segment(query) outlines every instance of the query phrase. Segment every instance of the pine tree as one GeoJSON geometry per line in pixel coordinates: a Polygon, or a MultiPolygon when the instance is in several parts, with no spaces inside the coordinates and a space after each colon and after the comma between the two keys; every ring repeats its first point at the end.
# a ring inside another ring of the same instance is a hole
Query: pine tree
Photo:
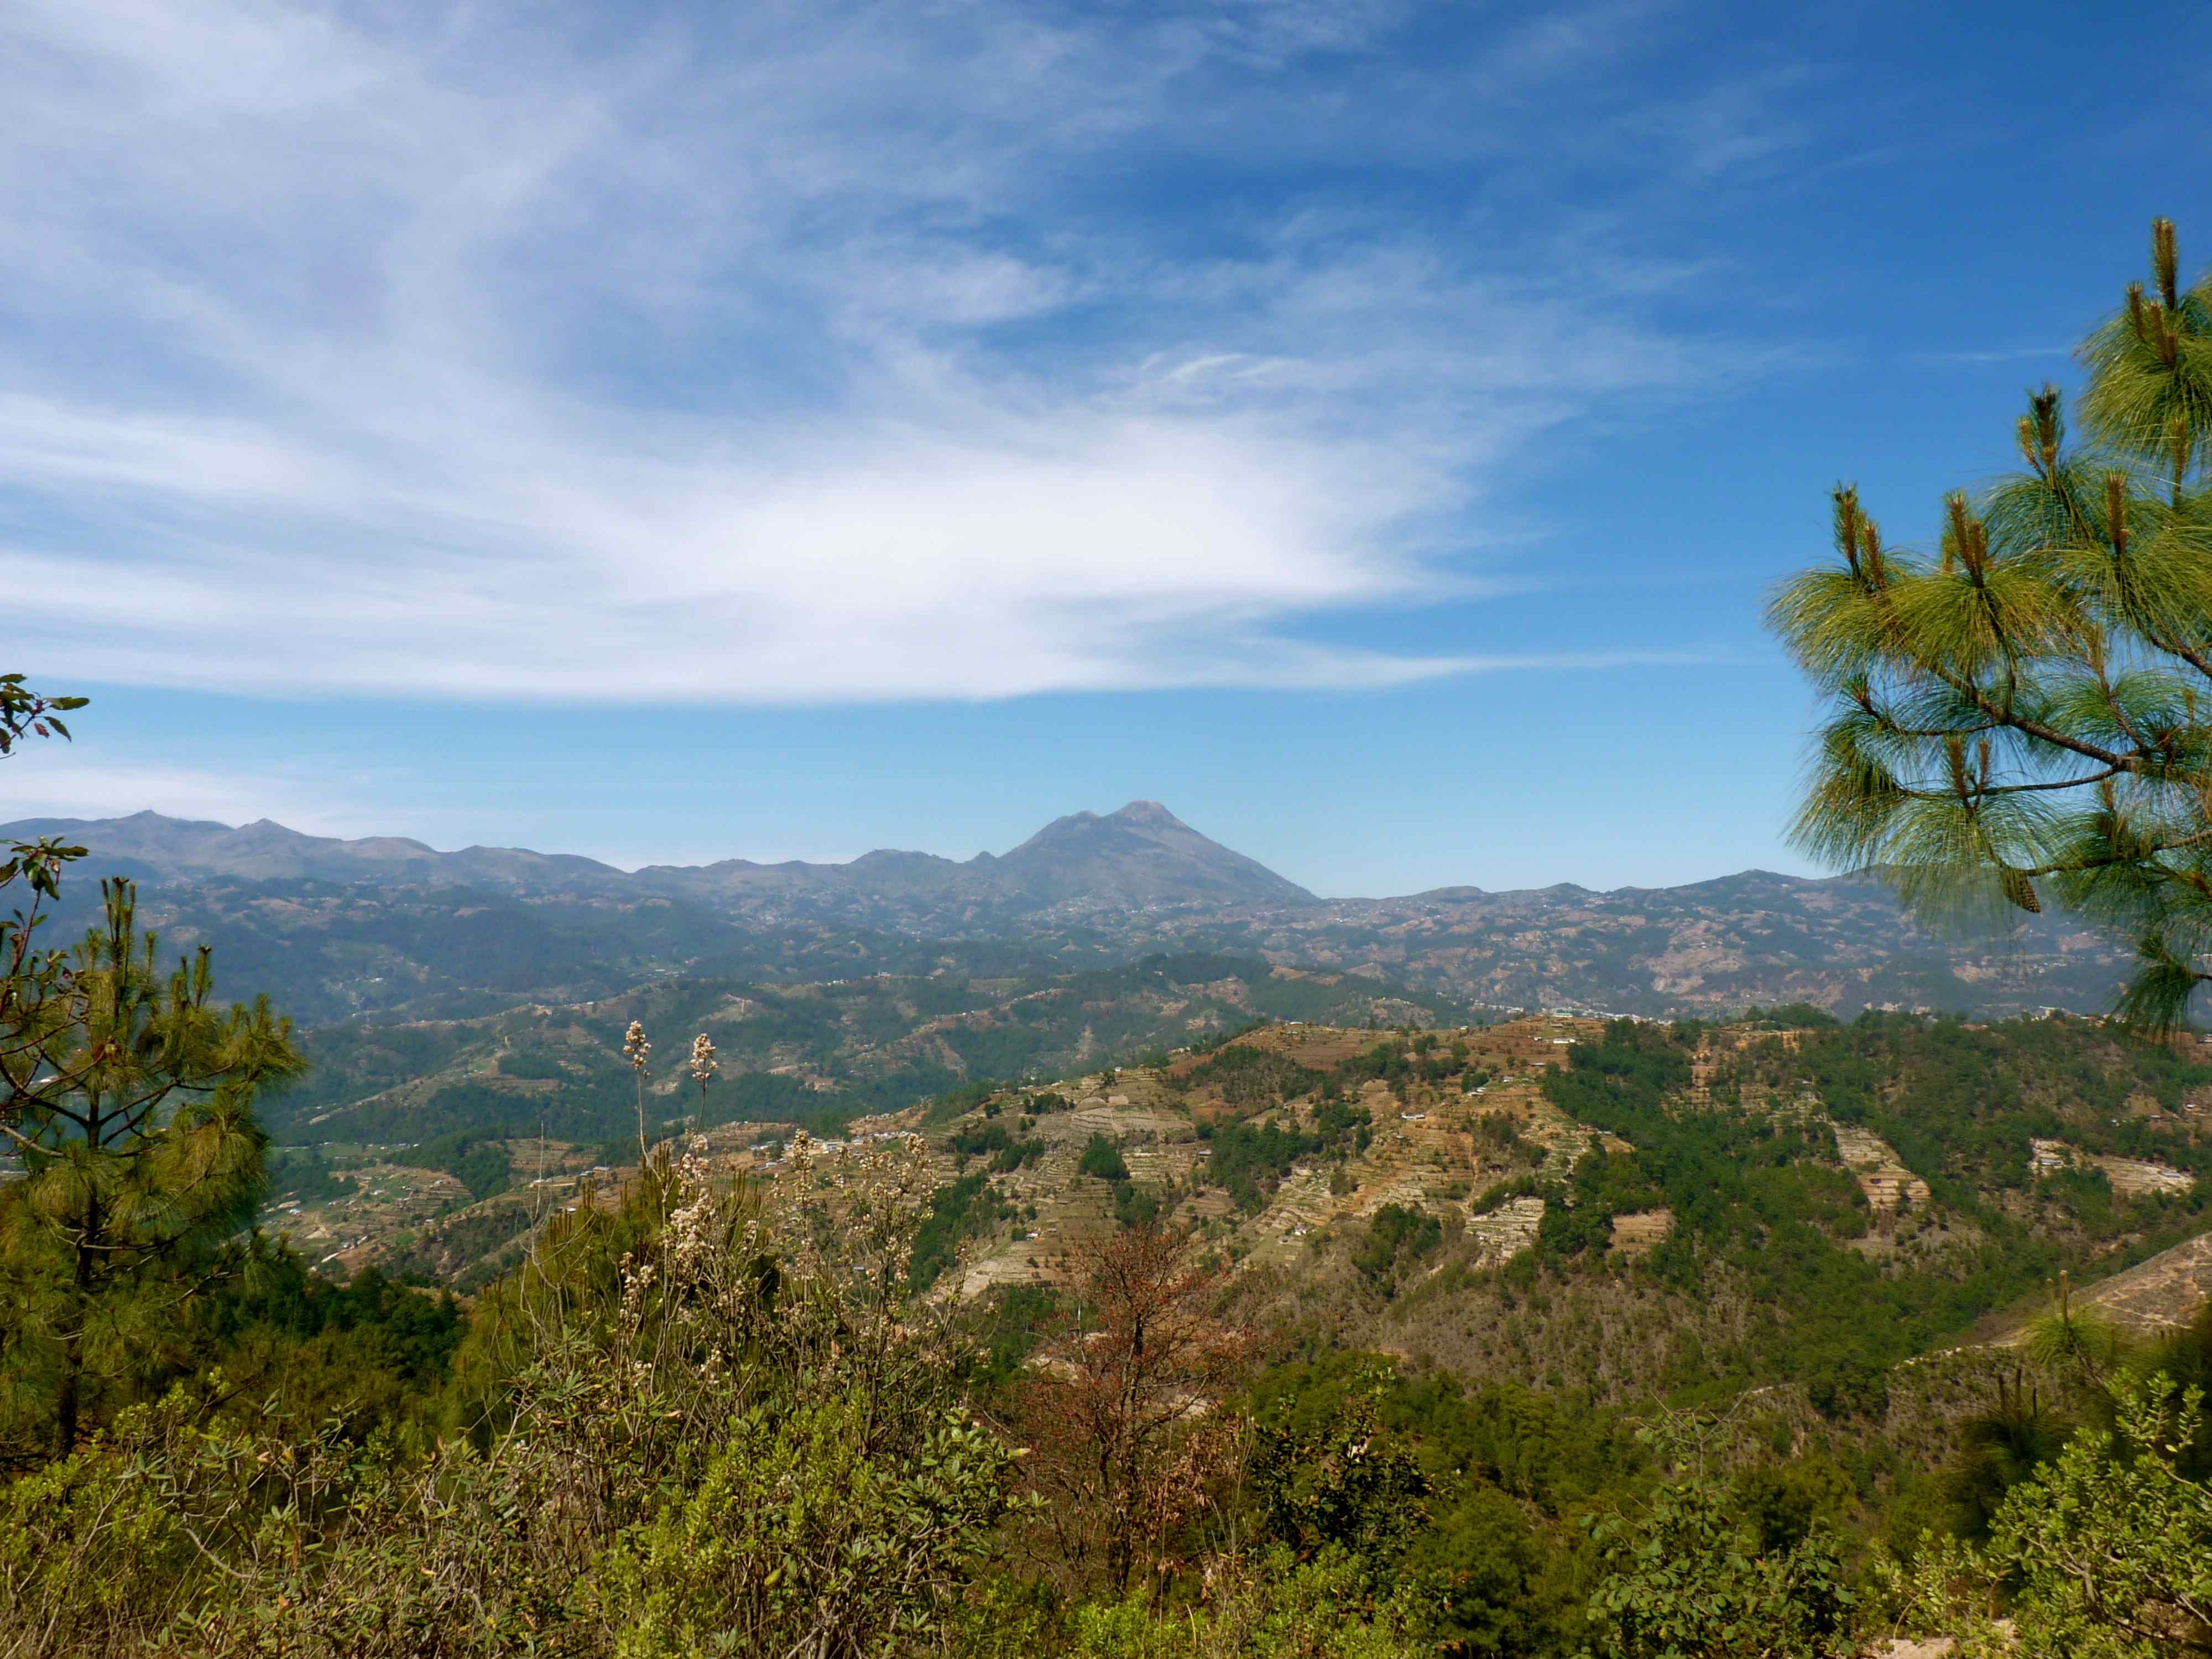
{"type": "MultiPolygon", "coordinates": [[[[21,1010],[28,1003],[56,993],[67,979],[67,963],[62,953],[39,950],[39,930],[48,920],[44,906],[58,898],[61,873],[67,864],[85,856],[87,849],[53,836],[7,844],[0,865],[0,894],[21,885],[28,894],[13,911],[0,916],[0,1072],[25,1037],[21,1010]]],[[[26,738],[72,739],[57,711],[72,711],[87,704],[83,696],[48,696],[28,687],[22,674],[0,674],[0,762],[16,757],[26,738]]]]}
{"type": "MultiPolygon", "coordinates": [[[[255,1091],[304,1069],[289,1029],[261,1000],[252,1008],[215,1005],[209,949],[164,974],[155,935],[138,932],[131,883],[103,882],[104,918],[72,951],[37,949],[40,903],[58,895],[60,870],[84,849],[46,841],[14,846],[0,870],[0,887],[25,881],[33,896],[0,927],[0,1145],[22,1164],[23,1178],[0,1186],[0,1364],[15,1395],[3,1418],[46,1430],[64,1453],[77,1443],[93,1382],[146,1366],[179,1326],[181,1309],[219,1270],[264,1195],[264,1134],[252,1112],[255,1091]]],[[[9,756],[24,736],[69,735],[52,712],[81,706],[82,699],[40,697],[9,675],[0,678],[0,756],[9,756]]]]}
{"type": "Polygon", "coordinates": [[[2041,910],[2045,896],[2135,940],[2141,961],[2118,1004],[2124,1018],[2149,1030],[2173,1026],[2212,971],[2212,276],[2182,291],[2172,223],[2154,222],[2151,287],[2137,283],[2078,350],[2087,383],[2075,404],[2084,441],[2069,443],[2061,394],[2050,386],[2032,395],[2017,431],[2026,470],[1975,495],[1952,495],[1933,556],[1888,544],[1850,486],[1834,492],[1835,561],[1788,580],[1771,604],[1770,621],[1800,666],[1831,701],[1794,840],[1833,866],[1881,869],[1912,908],[1931,915],[2041,910]]]}

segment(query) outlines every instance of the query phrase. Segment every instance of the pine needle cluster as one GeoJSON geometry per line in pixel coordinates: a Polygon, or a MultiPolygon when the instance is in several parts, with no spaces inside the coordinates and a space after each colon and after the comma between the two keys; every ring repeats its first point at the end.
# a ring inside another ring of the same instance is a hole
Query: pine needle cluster
{"type": "Polygon", "coordinates": [[[2069,440],[2063,396],[2049,385],[2032,394],[2016,433],[2024,469],[1978,492],[1951,495],[1933,550],[1892,545],[1850,485],[1834,491],[1835,560],[1788,580],[1770,602],[1769,623],[1830,703],[1792,839],[1832,866],[1882,870],[1916,911],[1944,916],[2041,911],[2045,897],[2136,940],[2140,961],[2118,1008],[2129,1023],[2155,1031],[2175,1025],[2212,971],[2212,275],[2181,290],[2173,225],[2154,222],[2151,284],[2130,284],[2123,306],[2094,330],[2077,352],[2087,380],[2075,405],[2081,435],[2069,440]]]}

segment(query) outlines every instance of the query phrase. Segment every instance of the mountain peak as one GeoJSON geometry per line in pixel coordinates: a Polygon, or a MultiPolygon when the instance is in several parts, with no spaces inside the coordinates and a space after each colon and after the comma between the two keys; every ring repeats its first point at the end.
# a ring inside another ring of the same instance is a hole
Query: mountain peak
{"type": "Polygon", "coordinates": [[[1058,818],[1006,854],[994,867],[1002,878],[1030,902],[1046,905],[1072,902],[1122,908],[1192,903],[1312,903],[1313,896],[1250,859],[1222,846],[1183,823],[1158,801],[1139,799],[1106,816],[1085,811],[1058,818]]]}
{"type": "Polygon", "coordinates": [[[1162,804],[1155,800],[1139,799],[1131,801],[1109,816],[1112,820],[1124,823],[1163,829],[1188,829],[1186,825],[1162,804]]]}

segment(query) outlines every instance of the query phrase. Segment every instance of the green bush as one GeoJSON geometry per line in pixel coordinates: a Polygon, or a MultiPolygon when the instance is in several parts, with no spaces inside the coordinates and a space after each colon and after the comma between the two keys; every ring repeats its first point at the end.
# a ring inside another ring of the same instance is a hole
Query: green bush
{"type": "Polygon", "coordinates": [[[1771,1546],[1754,1516],[1747,1514],[1729,1486],[1705,1472],[1701,1437],[1711,1433],[1711,1425],[1676,1425],[1645,1432],[1663,1459],[1678,1466],[1676,1478],[1657,1486],[1639,1507],[1597,1517],[1589,1530],[1603,1571],[1587,1607],[1596,1654],[1616,1659],[1843,1659],[1853,1648],[1849,1626],[1856,1597],[1845,1585],[1837,1541],[1823,1525],[1813,1522],[1788,1546],[1771,1546]]]}
{"type": "Polygon", "coordinates": [[[1987,1549],[1938,1535],[1924,1535],[1911,1567],[1887,1563],[1878,1573],[1902,1630],[1954,1637],[1963,1654],[1980,1656],[2014,1650],[2033,1659],[2153,1659],[2201,1648],[2212,1619],[2212,1486],[2184,1473],[2179,1455],[2203,1427],[2203,1393],[2194,1388],[2179,1393],[2162,1373],[2144,1381],[2118,1379],[2107,1402],[2116,1419],[2113,1430],[2086,1430],[2073,1436],[2056,1459],[2014,1486],[2002,1503],[1987,1549]],[[1991,1613],[2009,1590],[2012,1628],[1995,1625],[1991,1613]]]}
{"type": "Polygon", "coordinates": [[[1078,1162],[1080,1174],[1112,1182],[1129,1182],[1131,1176],[1126,1163],[1112,1141],[1102,1133],[1093,1133],[1078,1162]]]}
{"type": "Polygon", "coordinates": [[[1389,1288],[1406,1270],[1435,1251],[1443,1241],[1440,1219],[1419,1209],[1389,1203],[1380,1206],[1368,1224],[1365,1238],[1352,1254],[1352,1264],[1372,1285],[1389,1288]]]}
{"type": "Polygon", "coordinates": [[[775,1413],[758,1404],[732,1422],[708,1456],[696,1488],[622,1540],[593,1576],[594,1615],[613,1632],[618,1659],[676,1659],[702,1653],[867,1653],[892,1634],[920,1638],[987,1547],[989,1527],[1006,1512],[1009,1449],[956,1407],[903,1445],[878,1444],[878,1401],[853,1390],[775,1413]]]}
{"type": "Polygon", "coordinates": [[[186,1393],[125,1415],[112,1436],[9,1487],[0,1503],[0,1651],[27,1655],[276,1654],[323,1659],[507,1654],[879,1653],[930,1645],[1012,1499],[1014,1450],[963,1410],[961,1378],[975,1346],[951,1322],[957,1306],[911,1299],[907,1269],[933,1180],[918,1146],[819,1161],[803,1141],[766,1193],[714,1184],[702,1164],[656,1165],[617,1212],[571,1212],[548,1231],[524,1273],[479,1304],[477,1431],[419,1446],[387,1434],[357,1446],[331,1432],[270,1436],[204,1413],[186,1393]]]}
{"type": "Polygon", "coordinates": [[[1321,1149],[1320,1139],[1271,1123],[1256,1128],[1247,1123],[1231,1123],[1216,1128],[1211,1137],[1206,1170],[1209,1179],[1229,1193],[1239,1207],[1249,1212],[1258,1210],[1297,1159],[1321,1149]]]}
{"type": "Polygon", "coordinates": [[[1138,1594],[1121,1602],[1091,1602],[1076,1607],[1068,1620],[1066,1654],[1079,1659],[1413,1659],[1436,1650],[1413,1634],[1411,1619],[1398,1600],[1379,1597],[1355,1559],[1333,1547],[1305,1560],[1279,1545],[1249,1559],[1226,1559],[1217,1565],[1211,1593],[1204,1607],[1164,1607],[1138,1594]]]}

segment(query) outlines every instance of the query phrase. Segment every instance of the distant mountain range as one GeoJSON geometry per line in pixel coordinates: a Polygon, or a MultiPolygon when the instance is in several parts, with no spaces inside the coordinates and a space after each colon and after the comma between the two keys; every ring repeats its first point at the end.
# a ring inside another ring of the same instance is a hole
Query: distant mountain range
{"type": "Polygon", "coordinates": [[[681,896],[738,911],[791,906],[848,913],[851,921],[927,930],[1057,912],[1076,915],[1196,905],[1316,905],[1314,895],[1193,830],[1157,802],[1137,800],[1105,817],[1085,811],[1057,819],[1003,857],[985,853],[963,862],[927,854],[881,848],[844,864],[758,863],[736,858],[702,866],[652,866],[632,873],[584,857],[478,846],[445,854],[410,838],[380,836],[349,840],[308,836],[265,819],[240,827],[167,817],[151,811],[112,820],[37,819],[0,827],[0,836],[68,836],[88,847],[96,864],[163,878],[318,881],[400,888],[483,887],[527,896],[681,896]]]}
{"type": "MultiPolygon", "coordinates": [[[[1866,1005],[2006,1012],[2048,1005],[2094,1012],[2106,1007],[2130,959],[2124,945],[2058,916],[2027,918],[2002,938],[1940,938],[1904,917],[1886,885],[1864,875],[1814,880],[1756,871],[1678,888],[1596,892],[1573,885],[1499,894],[1465,886],[1389,899],[1322,899],[1194,830],[1158,803],[1136,800],[1113,813],[1064,816],[1006,854],[966,860],[884,849],[843,864],[725,862],[625,871],[582,857],[483,847],[441,853],[412,839],[313,837],[266,821],[238,828],[144,813],[115,820],[27,820],[0,827],[0,836],[65,836],[91,848],[84,874],[123,873],[139,881],[143,910],[172,944],[216,943],[223,984],[235,994],[264,988],[310,1024],[366,1014],[453,1018],[525,1002],[601,997],[666,973],[821,980],[881,971],[1003,975],[1109,965],[1152,952],[1237,950],[1290,967],[1378,972],[1468,1003],[1680,1015],[1807,1000],[1848,1014],[1866,1005]]],[[[69,922],[88,911],[97,890],[75,882],[69,922]]]]}

